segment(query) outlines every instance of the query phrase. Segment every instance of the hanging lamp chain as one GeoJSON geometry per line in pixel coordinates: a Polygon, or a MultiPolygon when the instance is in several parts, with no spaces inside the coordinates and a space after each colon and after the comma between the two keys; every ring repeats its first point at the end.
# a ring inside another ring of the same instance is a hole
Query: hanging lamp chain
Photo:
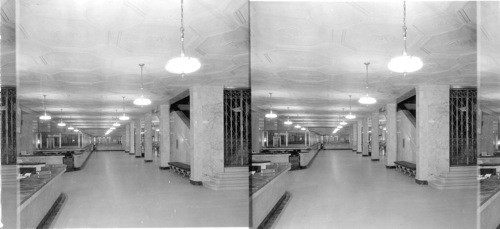
{"type": "Polygon", "coordinates": [[[370,88],[368,86],[368,67],[370,63],[368,62],[363,63],[365,64],[366,68],[366,80],[365,78],[366,82],[365,80],[366,84],[366,89],[370,88]]]}
{"type": "Polygon", "coordinates": [[[403,32],[404,47],[404,51],[403,54],[406,55],[407,53],[407,34],[406,17],[406,1],[403,1],[403,28],[402,26],[403,32]]]}
{"type": "Polygon", "coordinates": [[[46,113],[46,109],[45,102],[46,95],[43,95],[44,99],[43,97],[42,103],[44,110],[45,114],[46,113]]]}
{"type": "Polygon", "coordinates": [[[270,101],[269,99],[270,105],[270,110],[272,113],[272,101],[271,103],[272,97],[272,93],[269,93],[270,97],[270,101]]]}
{"type": "Polygon", "coordinates": [[[181,0],[181,25],[180,30],[181,34],[180,38],[181,44],[181,57],[184,57],[185,50],[184,47],[184,30],[185,32],[184,23],[184,13],[183,0],[181,0]]]}
{"type": "Polygon", "coordinates": [[[139,65],[141,69],[141,93],[143,96],[143,71],[144,63],[140,64],[139,65]]]}

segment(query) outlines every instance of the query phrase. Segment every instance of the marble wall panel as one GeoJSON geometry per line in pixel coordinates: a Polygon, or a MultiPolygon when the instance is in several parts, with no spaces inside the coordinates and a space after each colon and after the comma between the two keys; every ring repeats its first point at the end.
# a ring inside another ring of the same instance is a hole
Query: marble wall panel
{"type": "Polygon", "coordinates": [[[416,162],[417,170],[416,179],[422,181],[433,180],[442,173],[449,171],[449,93],[449,85],[421,85],[416,88],[416,93],[417,99],[416,104],[417,115],[416,119],[417,125],[417,147],[416,162]]]}
{"type": "Polygon", "coordinates": [[[386,105],[387,118],[386,125],[387,130],[386,141],[386,150],[385,165],[388,166],[395,166],[394,161],[398,160],[397,159],[397,128],[396,123],[397,125],[396,110],[396,103],[390,103],[386,105]]]}
{"type": "Polygon", "coordinates": [[[191,158],[191,175],[190,179],[193,181],[208,181],[212,175],[224,171],[224,134],[223,129],[224,125],[223,96],[223,86],[194,86],[190,88],[190,108],[191,114],[190,118],[192,155],[191,158]]]}

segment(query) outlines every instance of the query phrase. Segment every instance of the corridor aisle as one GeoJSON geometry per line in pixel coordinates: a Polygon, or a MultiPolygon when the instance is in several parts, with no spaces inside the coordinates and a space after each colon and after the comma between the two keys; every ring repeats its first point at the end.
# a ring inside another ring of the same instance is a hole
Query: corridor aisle
{"type": "Polygon", "coordinates": [[[289,190],[291,197],[287,205],[275,223],[276,228],[402,228],[437,228],[441,229],[450,228],[475,228],[476,222],[476,190],[437,190],[425,185],[417,185],[413,178],[393,170],[386,169],[382,161],[373,163],[370,158],[364,157],[349,150],[326,150],[319,153],[309,169],[288,172],[291,180],[291,186],[289,190]]]}
{"type": "Polygon", "coordinates": [[[96,151],[91,156],[84,169],[76,172],[65,173],[63,177],[65,186],[63,191],[67,196],[66,201],[52,224],[56,228],[73,228],[112,227],[116,228],[129,227],[194,227],[205,226],[220,227],[224,226],[239,227],[247,227],[249,210],[248,191],[214,191],[201,186],[195,186],[190,184],[188,179],[166,170],[160,170],[155,163],[145,163],[143,158],[136,158],[121,151],[96,151]]]}

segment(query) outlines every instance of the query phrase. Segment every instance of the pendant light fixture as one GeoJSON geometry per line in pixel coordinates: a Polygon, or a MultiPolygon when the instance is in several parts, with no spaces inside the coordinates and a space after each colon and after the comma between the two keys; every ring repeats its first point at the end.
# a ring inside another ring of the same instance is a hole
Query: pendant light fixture
{"type": "Polygon", "coordinates": [[[130,117],[126,116],[125,111],[125,100],[124,102],[125,96],[122,96],[123,100],[122,104],[123,106],[123,116],[121,116],[120,115],[119,120],[124,121],[126,121],[130,119],[128,118],[130,117]]]}
{"type": "Polygon", "coordinates": [[[365,62],[366,70],[366,89],[367,93],[366,96],[363,97],[358,100],[359,103],[364,104],[372,104],[376,103],[376,99],[368,95],[368,67],[370,63],[369,62],[365,62]]]}
{"type": "Polygon", "coordinates": [[[46,110],[45,102],[46,96],[47,95],[43,95],[43,99],[42,102],[44,109],[44,115],[40,116],[39,118],[42,120],[51,120],[51,116],[47,115],[46,110]]]}
{"type": "MultiPolygon", "coordinates": [[[[343,119],[340,123],[340,125],[345,126],[343,125],[347,125],[347,121],[346,123],[343,119]]],[[[344,112],[344,107],[342,113],[343,115],[344,112]]]]}
{"type": "Polygon", "coordinates": [[[349,114],[344,117],[347,119],[354,119],[357,117],[351,113],[351,95],[349,95],[349,109],[350,107],[349,112],[349,114]]]}
{"type": "Polygon", "coordinates": [[[79,130],[77,129],[72,130],[75,132],[79,132],[79,130]]]}
{"type": "MultiPolygon", "coordinates": [[[[74,130],[75,128],[70,125],[68,128],[68,130],[74,130]]],[[[69,119],[71,119],[71,114],[70,117],[69,119]]]]}
{"type": "Polygon", "coordinates": [[[112,130],[113,130],[117,129],[113,126],[109,128],[112,130]]]}
{"type": "Polygon", "coordinates": [[[172,59],[168,61],[165,67],[166,71],[176,74],[181,74],[182,78],[186,74],[194,72],[198,70],[201,66],[201,64],[197,58],[185,56],[184,41],[184,13],[183,0],[181,0],[181,25],[180,30],[181,52],[180,56],[172,59]]]}
{"type": "Polygon", "coordinates": [[[62,117],[62,108],[61,111],[61,116],[60,121],[57,125],[61,127],[67,126],[65,125],[67,124],[63,122],[62,117]]]}
{"type": "Polygon", "coordinates": [[[388,65],[388,67],[391,71],[399,73],[403,73],[406,77],[406,73],[413,72],[418,70],[422,68],[423,64],[420,58],[419,57],[407,55],[407,37],[406,14],[406,1],[403,1],[403,36],[404,46],[403,55],[401,56],[396,57],[392,58],[388,65]]]}
{"type": "Polygon", "coordinates": [[[141,69],[141,97],[134,100],[133,104],[140,106],[150,105],[151,104],[151,100],[147,98],[144,98],[143,87],[143,71],[144,63],[140,64],[139,65],[141,69]]]}
{"type": "MultiPolygon", "coordinates": [[[[117,121],[112,125],[115,127],[121,126],[120,125],[117,121]]],[[[115,110],[116,112],[117,115],[117,110],[115,110]]],[[[117,117],[117,119],[118,119],[118,118],[117,117]]]]}
{"type": "MultiPolygon", "coordinates": [[[[296,129],[300,129],[301,127],[298,123],[294,126],[296,129]]],[[[299,117],[299,115],[297,115],[297,120],[299,117]]]]}
{"type": "MultiPolygon", "coordinates": [[[[283,123],[286,125],[292,125],[293,124],[292,120],[291,122],[288,115],[288,119],[283,123]]],[[[289,113],[289,107],[287,108],[288,110],[289,113]]]]}
{"type": "Polygon", "coordinates": [[[277,114],[273,113],[272,110],[272,105],[271,101],[272,97],[272,93],[269,93],[270,97],[270,113],[266,114],[265,117],[271,119],[276,118],[277,116],[277,114]]]}
{"type": "Polygon", "coordinates": [[[302,127],[301,130],[304,131],[307,129],[304,127],[302,127]]]}
{"type": "Polygon", "coordinates": [[[340,121],[340,114],[338,118],[339,124],[337,127],[337,129],[342,129],[343,127],[343,126],[340,121]]]}

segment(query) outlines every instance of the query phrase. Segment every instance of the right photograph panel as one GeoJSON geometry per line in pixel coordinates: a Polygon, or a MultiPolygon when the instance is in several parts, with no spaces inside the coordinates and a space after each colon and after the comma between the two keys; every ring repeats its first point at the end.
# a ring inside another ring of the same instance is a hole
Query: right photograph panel
{"type": "MultiPolygon", "coordinates": [[[[498,113],[498,87],[489,89],[489,94],[480,96],[488,99],[492,111],[490,116],[485,114],[485,109],[478,109],[478,50],[477,34],[487,25],[491,36],[498,31],[498,3],[481,3],[473,1],[411,2],[398,1],[384,2],[255,2],[250,2],[252,120],[251,194],[252,212],[251,222],[254,228],[474,228],[479,225],[478,209],[483,209],[483,184],[478,181],[478,163],[483,163],[486,157],[493,158],[498,147],[498,113]],[[478,8],[480,4],[489,6],[493,22],[478,28],[478,8]],[[484,140],[490,144],[483,154],[483,136],[488,130],[493,134],[484,140]],[[481,204],[478,197],[481,185],[481,204]]],[[[495,80],[498,64],[492,59],[491,80],[498,84],[495,80]]],[[[493,41],[488,50],[497,55],[499,47],[493,41]]],[[[500,222],[491,222],[483,228],[496,228],[500,222]]],[[[498,210],[492,209],[491,218],[498,220],[498,210]]],[[[500,165],[492,159],[488,163],[500,165]]]]}
{"type": "Polygon", "coordinates": [[[478,97],[479,101],[479,110],[478,115],[480,122],[478,122],[479,150],[479,155],[478,162],[480,170],[480,204],[478,210],[480,221],[480,228],[485,229],[496,228],[500,227],[500,152],[499,147],[500,143],[499,134],[500,101],[500,33],[498,29],[500,25],[500,3],[496,1],[487,1],[478,3],[478,15],[480,28],[478,29],[479,89],[478,97]]]}

